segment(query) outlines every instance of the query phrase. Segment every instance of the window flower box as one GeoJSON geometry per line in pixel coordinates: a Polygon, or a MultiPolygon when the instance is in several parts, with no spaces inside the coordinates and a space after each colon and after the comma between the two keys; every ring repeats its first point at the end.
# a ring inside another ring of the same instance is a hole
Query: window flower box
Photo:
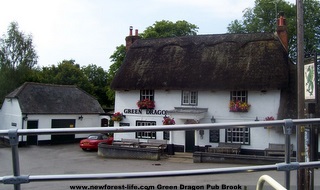
{"type": "Polygon", "coordinates": [[[246,102],[243,102],[239,100],[236,101],[232,100],[231,102],[230,100],[229,107],[229,111],[232,112],[248,112],[251,105],[246,102]]]}
{"type": "Polygon", "coordinates": [[[175,122],[174,118],[171,118],[167,116],[165,116],[163,122],[162,120],[164,126],[165,125],[175,125],[175,122]]]}
{"type": "Polygon", "coordinates": [[[113,122],[114,121],[122,121],[124,116],[122,113],[118,112],[117,112],[113,114],[111,118],[113,122]]]}
{"type": "Polygon", "coordinates": [[[140,108],[138,109],[154,109],[155,107],[155,102],[149,99],[142,99],[144,100],[140,100],[137,102],[137,106],[140,108]]]}
{"type": "MultiPolygon", "coordinates": [[[[267,116],[266,118],[265,116],[265,121],[268,121],[275,120],[273,116],[267,116]]],[[[267,129],[271,129],[275,127],[273,126],[267,126],[263,128],[267,129]]]]}

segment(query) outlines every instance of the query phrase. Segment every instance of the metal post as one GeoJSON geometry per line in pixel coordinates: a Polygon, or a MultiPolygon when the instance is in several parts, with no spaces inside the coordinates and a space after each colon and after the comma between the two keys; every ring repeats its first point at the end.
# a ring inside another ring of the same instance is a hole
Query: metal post
{"type": "MultiPolygon", "coordinates": [[[[308,159],[308,161],[315,161],[315,154],[317,154],[318,150],[319,149],[315,149],[316,144],[314,140],[318,138],[319,137],[315,136],[314,126],[311,124],[310,124],[308,129],[309,129],[308,139],[307,148],[306,154],[308,159]]],[[[313,190],[314,188],[314,170],[313,168],[309,168],[305,171],[307,171],[306,177],[307,175],[308,179],[307,183],[310,190],[313,190]]],[[[308,107],[307,105],[308,111],[308,118],[314,118],[315,110],[315,103],[308,103],[308,107]]]]}
{"type": "MultiPolygon", "coordinates": [[[[292,132],[293,122],[291,119],[287,119],[286,118],[284,127],[285,143],[286,147],[285,148],[285,162],[286,164],[290,164],[291,160],[290,158],[291,150],[291,145],[290,136],[292,132]]],[[[285,182],[287,190],[290,190],[290,170],[286,170],[285,173],[285,182]]]]}
{"type": "MultiPolygon", "coordinates": [[[[13,129],[9,130],[8,134],[10,142],[10,144],[12,152],[12,156],[13,172],[14,177],[19,177],[20,175],[19,155],[18,150],[18,145],[19,143],[17,129],[13,129]]],[[[20,190],[21,188],[20,184],[14,184],[14,190],[20,190]]]]}

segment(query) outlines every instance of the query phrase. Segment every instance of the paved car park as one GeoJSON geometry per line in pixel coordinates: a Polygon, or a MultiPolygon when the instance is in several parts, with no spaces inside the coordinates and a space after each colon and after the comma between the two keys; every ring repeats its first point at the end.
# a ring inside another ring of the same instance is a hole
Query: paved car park
{"type": "MultiPolygon", "coordinates": [[[[245,165],[210,163],[194,163],[189,154],[177,154],[173,156],[168,156],[158,161],[144,160],[114,159],[110,159],[98,157],[96,151],[82,151],[78,144],[67,144],[69,145],[35,146],[23,147],[19,148],[21,175],[70,174],[111,173],[134,172],[157,171],[186,170],[216,168],[237,167],[245,165]]],[[[81,189],[144,189],[171,189],[177,187],[177,189],[245,189],[254,189],[258,179],[261,175],[266,174],[270,175],[282,184],[284,184],[284,172],[269,171],[267,172],[258,172],[230,174],[208,175],[173,177],[159,178],[161,177],[154,178],[95,180],[88,180],[48,182],[34,182],[20,185],[22,190],[30,189],[35,190],[58,190],[81,189]]],[[[11,148],[0,148],[0,176],[8,176],[12,175],[11,148]]],[[[296,171],[291,172],[291,184],[294,186],[296,182],[296,171]]],[[[5,190],[12,190],[14,186],[8,185],[0,184],[0,189],[5,190]]],[[[320,176],[320,172],[315,170],[317,180],[320,176]]],[[[320,182],[316,181],[316,186],[320,187],[320,182]]],[[[269,186],[267,189],[273,189],[269,186]]]]}

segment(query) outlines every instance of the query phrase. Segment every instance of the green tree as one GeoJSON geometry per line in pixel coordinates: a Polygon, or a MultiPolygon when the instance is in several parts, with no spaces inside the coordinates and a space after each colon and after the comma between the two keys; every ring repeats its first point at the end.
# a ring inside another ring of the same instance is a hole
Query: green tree
{"type": "Polygon", "coordinates": [[[172,37],[181,36],[192,35],[196,35],[198,27],[196,25],[188,23],[188,22],[183,20],[181,21],[177,21],[174,23],[170,21],[164,20],[160,21],[156,21],[154,25],[152,26],[147,27],[145,31],[140,35],[142,39],[151,38],[155,38],[172,37]]]}
{"type": "MultiPolygon", "coordinates": [[[[198,27],[195,25],[183,20],[182,21],[178,21],[174,23],[170,21],[163,20],[161,21],[157,21],[151,26],[147,27],[145,31],[139,35],[143,39],[152,38],[175,37],[179,36],[196,35],[198,31],[197,32],[198,27]]],[[[116,73],[120,67],[125,58],[126,52],[126,47],[123,45],[121,45],[117,47],[114,53],[112,54],[110,58],[113,63],[110,67],[108,73],[108,86],[107,95],[109,100],[111,100],[114,104],[115,93],[114,91],[110,89],[110,85],[116,73]]]]}
{"type": "Polygon", "coordinates": [[[31,73],[33,72],[32,70],[37,63],[38,56],[33,45],[32,36],[30,35],[25,35],[23,32],[19,31],[18,23],[12,22],[9,26],[7,31],[7,35],[3,35],[0,39],[0,101],[2,102],[7,94],[12,91],[30,78],[31,73]]]}
{"type": "Polygon", "coordinates": [[[64,60],[58,64],[58,66],[53,65],[49,67],[43,67],[39,74],[37,75],[40,75],[36,78],[40,81],[37,82],[52,84],[71,85],[75,85],[84,90],[88,93],[94,96],[96,95],[94,92],[94,86],[91,82],[90,84],[88,77],[81,71],[79,64],[75,64],[75,60],[64,60]]]}
{"type": "Polygon", "coordinates": [[[115,93],[110,87],[112,81],[116,73],[124,60],[126,53],[126,47],[123,45],[119,45],[121,46],[117,46],[115,52],[112,54],[110,58],[113,63],[109,68],[108,75],[107,86],[107,90],[106,92],[108,99],[112,102],[112,106],[114,104],[115,94],[115,93]]]}
{"type": "Polygon", "coordinates": [[[48,67],[45,67],[33,69],[32,73],[30,75],[29,81],[51,84],[68,85],[75,85],[93,96],[97,99],[101,106],[105,107],[109,107],[113,102],[109,101],[106,95],[107,87],[107,72],[102,69],[104,68],[91,64],[80,68],[79,64],[76,64],[75,60],[64,60],[56,65],[52,65],[48,67]]]}
{"type": "Polygon", "coordinates": [[[312,54],[315,52],[320,52],[320,1],[318,0],[307,0],[305,1],[304,2],[304,30],[305,38],[304,36],[305,48],[305,52],[308,54],[312,54]]]}
{"type": "MultiPolygon", "coordinates": [[[[278,12],[283,11],[285,15],[287,21],[287,25],[289,42],[289,53],[291,58],[295,61],[296,53],[296,7],[295,5],[282,0],[275,1],[273,0],[255,0],[255,8],[248,8],[244,10],[243,20],[235,20],[230,23],[228,27],[228,32],[233,33],[243,33],[266,32],[275,32],[276,28],[276,20],[278,12]]],[[[315,0],[308,0],[304,2],[304,8],[305,38],[305,51],[307,55],[313,52],[317,49],[319,49],[320,33],[320,5],[319,1],[315,0]]]]}
{"type": "Polygon", "coordinates": [[[107,97],[107,93],[106,95],[107,89],[107,79],[108,73],[101,67],[91,64],[92,65],[85,66],[81,68],[81,70],[93,86],[94,95],[95,95],[100,104],[104,107],[109,107],[112,103],[107,97]]]}

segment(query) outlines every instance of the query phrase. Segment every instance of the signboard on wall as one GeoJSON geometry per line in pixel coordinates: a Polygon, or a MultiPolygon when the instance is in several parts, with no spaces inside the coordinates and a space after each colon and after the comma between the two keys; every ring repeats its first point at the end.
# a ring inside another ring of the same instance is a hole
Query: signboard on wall
{"type": "Polygon", "coordinates": [[[317,76],[316,59],[314,58],[309,58],[311,59],[306,59],[304,66],[304,87],[305,101],[313,102],[316,101],[316,97],[317,91],[316,87],[317,85],[317,76]]]}
{"type": "Polygon", "coordinates": [[[210,137],[209,135],[209,141],[215,143],[219,143],[220,141],[220,130],[218,129],[211,129],[209,132],[210,137]]]}

